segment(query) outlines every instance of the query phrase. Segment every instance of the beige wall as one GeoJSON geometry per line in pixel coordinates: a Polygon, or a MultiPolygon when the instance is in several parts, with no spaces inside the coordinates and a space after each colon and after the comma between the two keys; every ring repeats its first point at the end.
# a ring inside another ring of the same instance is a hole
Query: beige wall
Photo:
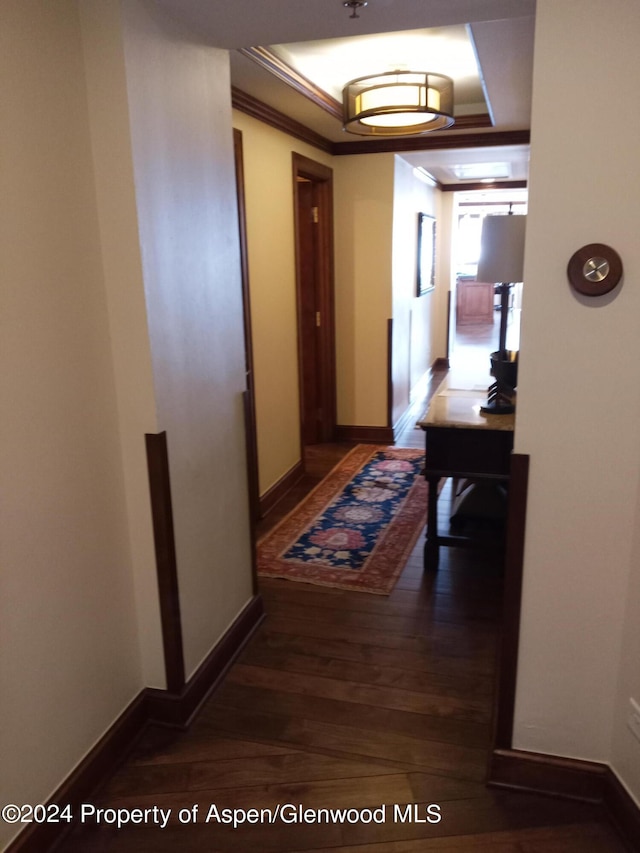
{"type": "Polygon", "coordinates": [[[393,154],[332,157],[235,110],[232,123],[243,133],[247,227],[255,374],[260,490],[262,495],[300,460],[296,315],[294,223],[291,156],[294,151],[334,169],[335,303],[338,425],[386,426],[387,419],[387,321],[397,314],[398,371],[394,379],[400,394],[396,411],[401,415],[409,404],[409,385],[415,386],[435,359],[446,354],[446,309],[449,268],[445,252],[438,260],[438,290],[423,299],[414,298],[417,211],[427,208],[437,214],[440,195],[414,177],[412,168],[403,160],[397,168],[393,154]],[[392,282],[394,274],[398,283],[396,307],[392,307],[392,282]]]}
{"type": "Polygon", "coordinates": [[[292,151],[326,165],[332,165],[330,156],[235,110],[232,123],[243,135],[248,252],[251,299],[260,492],[265,493],[301,459],[296,304],[294,213],[292,177],[292,151]]]}
{"type": "MultiPolygon", "coordinates": [[[[436,322],[446,324],[446,318],[438,311],[440,291],[448,289],[448,281],[442,276],[442,263],[436,263],[436,289],[420,297],[416,296],[417,276],[418,214],[422,212],[438,218],[440,192],[416,175],[413,166],[397,155],[395,165],[393,207],[393,285],[393,348],[392,371],[394,391],[393,410],[393,423],[402,417],[436,358],[446,354],[437,350],[433,332],[436,322]]],[[[438,222],[437,243],[441,242],[441,229],[438,222]]]]}
{"type": "MultiPolygon", "coordinates": [[[[2,377],[2,437],[0,443],[3,503],[0,526],[2,572],[0,606],[1,802],[42,803],[142,687],[116,395],[95,192],[80,26],[75,1],[11,0],[0,5],[0,77],[2,81],[3,131],[0,137],[0,197],[3,208],[0,230],[2,377]]],[[[0,849],[8,842],[16,828],[0,821],[0,849]]]]}
{"type": "Polygon", "coordinates": [[[394,155],[332,157],[236,111],[233,125],[243,132],[249,263],[256,388],[260,490],[263,494],[300,460],[295,285],[295,258],[291,154],[295,151],[334,169],[336,339],[338,424],[347,425],[386,426],[387,320],[392,316],[391,299],[394,155]]]}
{"type": "Polygon", "coordinates": [[[156,565],[152,530],[144,434],[158,432],[134,185],[121,17],[118,3],[101,0],[84,0],[78,6],[81,21],[102,258],[116,388],[118,421],[123,457],[130,539],[144,683],[149,686],[164,688],[166,683],[162,645],[156,565]]]}
{"type": "Polygon", "coordinates": [[[149,3],[130,0],[124,4],[126,66],[139,229],[159,429],[167,430],[186,674],[190,676],[251,597],[251,567],[242,394],[245,388],[243,329],[237,216],[232,136],[228,53],[189,41],[149,3]]]}
{"type": "Polygon", "coordinates": [[[392,248],[394,160],[393,155],[378,154],[335,157],[334,162],[335,177],[336,317],[336,353],[338,369],[338,423],[345,425],[385,426],[387,422],[387,321],[392,317],[392,248]]]}
{"type": "Polygon", "coordinates": [[[638,588],[638,504],[640,391],[638,318],[640,314],[637,155],[640,124],[635,82],[640,74],[640,22],[635,5],[624,0],[539,0],[537,8],[530,185],[516,438],[516,451],[531,454],[531,468],[514,746],[525,749],[611,762],[640,797],[640,745],[624,727],[629,695],[639,699],[640,677],[637,665],[640,630],[637,601],[626,601],[638,588]],[[595,299],[577,296],[569,288],[565,272],[568,260],[579,247],[592,242],[609,243],[621,254],[625,270],[623,286],[611,295],[595,299]],[[611,103],[612,92],[624,110],[624,121],[585,121],[597,104],[611,103]],[[596,43],[597,51],[585,51],[585,45],[596,43]],[[582,126],[585,132],[565,132],[582,126]]]}

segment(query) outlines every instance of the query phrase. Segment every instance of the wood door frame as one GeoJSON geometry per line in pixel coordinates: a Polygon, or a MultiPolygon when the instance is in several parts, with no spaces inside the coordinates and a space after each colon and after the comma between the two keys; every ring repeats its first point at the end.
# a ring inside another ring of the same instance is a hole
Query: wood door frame
{"type": "Polygon", "coordinates": [[[302,454],[304,459],[304,446],[302,434],[303,406],[303,390],[301,328],[301,300],[302,278],[299,242],[300,225],[299,220],[298,179],[305,179],[314,182],[318,192],[318,256],[319,306],[322,322],[319,346],[321,367],[320,376],[321,395],[324,402],[321,423],[321,430],[324,442],[335,438],[337,416],[336,395],[336,370],[335,347],[333,207],[333,169],[294,152],[292,156],[296,282],[299,393],[300,409],[300,429],[302,454]]]}
{"type": "Polygon", "coordinates": [[[255,595],[257,588],[256,545],[256,526],[260,518],[259,473],[258,464],[257,433],[251,314],[249,273],[247,239],[243,147],[242,131],[233,128],[233,141],[235,164],[235,175],[237,199],[242,291],[246,386],[243,396],[244,408],[247,476],[251,538],[253,589],[255,595]]]}

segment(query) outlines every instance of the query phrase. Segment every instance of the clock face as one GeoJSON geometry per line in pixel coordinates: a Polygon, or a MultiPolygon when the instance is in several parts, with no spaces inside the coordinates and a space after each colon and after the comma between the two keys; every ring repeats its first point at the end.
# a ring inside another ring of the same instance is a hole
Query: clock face
{"type": "Polygon", "coordinates": [[[622,276],[622,262],[617,252],[607,245],[594,243],[586,245],[573,254],[567,268],[567,273],[571,286],[578,292],[587,296],[600,296],[612,291],[618,284],[622,276]]]}

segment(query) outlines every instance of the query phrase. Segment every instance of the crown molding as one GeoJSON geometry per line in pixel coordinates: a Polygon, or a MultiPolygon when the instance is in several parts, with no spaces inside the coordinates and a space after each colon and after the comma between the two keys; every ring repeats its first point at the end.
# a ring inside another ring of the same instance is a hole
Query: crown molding
{"type": "Polygon", "coordinates": [[[340,143],[334,143],[332,153],[336,155],[348,155],[368,153],[403,152],[444,149],[484,147],[491,146],[504,146],[530,144],[530,130],[521,130],[519,131],[492,131],[484,133],[452,133],[448,130],[420,137],[413,137],[378,139],[368,142],[359,141],[340,143]]]}
{"type": "MultiPolygon", "coordinates": [[[[468,116],[456,126],[456,133],[447,130],[420,137],[388,138],[380,138],[366,141],[358,140],[336,143],[331,141],[299,122],[236,87],[232,87],[231,96],[233,108],[307,143],[325,152],[336,156],[375,153],[397,153],[427,150],[530,144],[530,130],[473,132],[459,133],[460,127],[470,121],[482,120],[484,116],[468,116]]],[[[460,187],[471,188],[466,184],[460,187]]]]}
{"type": "Polygon", "coordinates": [[[309,128],[252,96],[232,86],[231,95],[232,107],[239,111],[328,153],[333,153],[334,143],[309,128]]]}
{"type": "Polygon", "coordinates": [[[342,104],[281,59],[267,47],[258,46],[238,50],[240,54],[252,60],[265,70],[272,74],[312,102],[337,119],[342,122],[343,112],[342,104]]]}

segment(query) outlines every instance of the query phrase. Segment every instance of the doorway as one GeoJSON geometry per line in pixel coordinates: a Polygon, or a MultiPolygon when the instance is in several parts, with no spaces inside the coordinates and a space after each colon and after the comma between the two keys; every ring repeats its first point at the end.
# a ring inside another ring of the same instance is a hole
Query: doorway
{"type": "Polygon", "coordinates": [[[334,439],[336,424],[335,327],[334,310],[333,237],[333,171],[326,166],[294,153],[293,158],[293,172],[298,343],[301,449],[311,445],[328,442],[334,439]]]}
{"type": "MultiPolygon", "coordinates": [[[[499,316],[499,299],[495,294],[495,283],[478,281],[476,275],[480,251],[483,218],[490,215],[526,214],[528,202],[527,188],[513,188],[460,191],[455,193],[453,214],[454,226],[452,249],[452,267],[454,274],[454,289],[451,294],[448,357],[450,366],[458,372],[480,382],[488,379],[489,353],[498,348],[499,316]]],[[[519,349],[520,316],[522,284],[516,284],[510,296],[507,335],[509,349],[519,349]]]]}

